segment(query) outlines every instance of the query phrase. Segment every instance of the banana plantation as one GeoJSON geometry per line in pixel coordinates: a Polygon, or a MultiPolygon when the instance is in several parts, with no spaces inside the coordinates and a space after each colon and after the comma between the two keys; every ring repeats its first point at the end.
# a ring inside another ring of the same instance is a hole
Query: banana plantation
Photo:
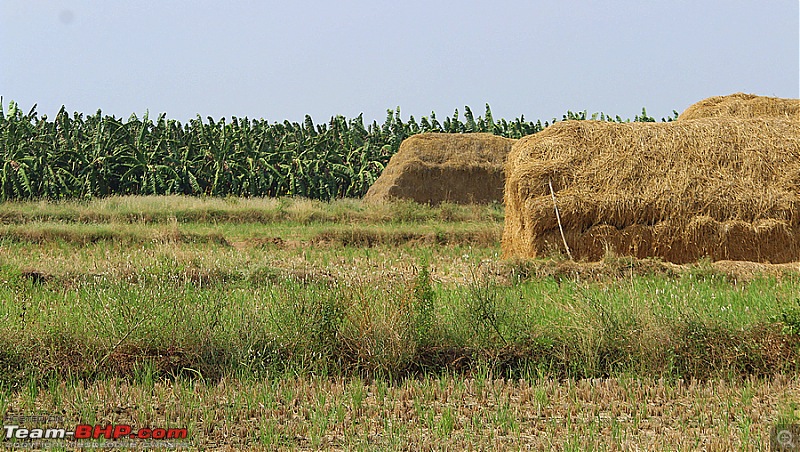
{"type": "MultiPolygon", "coordinates": [[[[103,114],[99,109],[94,115],[69,114],[63,106],[53,119],[38,115],[35,106],[25,115],[13,101],[4,111],[0,102],[0,200],[89,198],[113,195],[156,195],[175,194],[221,196],[297,196],[326,200],[342,197],[361,197],[375,180],[406,137],[423,132],[463,133],[486,132],[517,139],[542,130],[548,123],[526,121],[523,116],[513,121],[494,120],[487,103],[484,116],[476,117],[467,106],[462,121],[457,110],[441,122],[434,113],[418,121],[412,116],[404,123],[398,109],[388,111],[384,123],[365,124],[362,115],[352,119],[336,116],[326,123],[315,124],[309,115],[303,123],[285,121],[270,123],[266,120],[233,117],[229,120],[197,117],[184,124],[163,114],[153,119],[146,113],[141,119],[134,114],[126,120],[103,114]]],[[[586,119],[586,112],[568,113],[562,119],[586,119]]],[[[636,120],[651,120],[644,111],[636,120]]],[[[622,121],[602,115],[600,119],[622,121]]]]}

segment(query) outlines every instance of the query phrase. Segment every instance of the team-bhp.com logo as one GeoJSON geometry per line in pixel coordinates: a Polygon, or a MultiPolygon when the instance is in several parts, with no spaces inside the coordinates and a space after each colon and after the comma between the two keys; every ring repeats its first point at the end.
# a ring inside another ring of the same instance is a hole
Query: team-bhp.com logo
{"type": "Polygon", "coordinates": [[[73,429],[69,429],[57,427],[34,427],[30,425],[52,424],[62,424],[64,419],[60,416],[38,415],[31,416],[23,415],[6,415],[3,419],[2,442],[13,448],[42,448],[46,449],[52,447],[52,441],[80,441],[80,447],[105,448],[110,446],[135,448],[144,447],[173,448],[184,443],[188,436],[187,428],[135,428],[128,424],[93,425],[85,424],[79,424],[73,429]]]}
{"type": "Polygon", "coordinates": [[[188,434],[187,429],[183,428],[171,428],[167,429],[161,428],[143,428],[134,430],[132,426],[126,424],[110,425],[96,425],[80,424],[73,430],[68,430],[61,428],[23,428],[17,425],[4,425],[4,440],[17,439],[23,440],[28,439],[98,439],[103,438],[117,440],[123,438],[128,439],[186,439],[188,434]]]}

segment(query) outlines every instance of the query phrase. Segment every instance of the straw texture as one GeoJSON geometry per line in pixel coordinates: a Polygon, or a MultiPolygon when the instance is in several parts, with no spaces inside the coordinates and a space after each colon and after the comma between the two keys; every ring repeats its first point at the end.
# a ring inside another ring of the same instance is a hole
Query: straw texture
{"type": "Polygon", "coordinates": [[[683,119],[669,123],[632,123],[622,124],[594,121],[569,121],[557,123],[538,133],[519,140],[513,147],[506,164],[505,225],[502,245],[504,256],[534,257],[564,250],[549,189],[552,181],[567,242],[576,259],[599,260],[608,252],[639,257],[659,257],[675,263],[687,263],[706,256],[714,260],[742,260],[777,263],[800,261],[800,122],[789,119],[738,119],[716,116],[702,119],[683,119]]]}
{"type": "Polygon", "coordinates": [[[750,118],[768,118],[800,120],[800,99],[779,98],[753,95],[753,94],[736,93],[725,96],[719,96],[707,98],[688,107],[677,119],[682,120],[708,118],[719,118],[724,117],[745,119],[750,118]]]}
{"type": "Polygon", "coordinates": [[[457,134],[437,133],[427,133],[412,136],[403,141],[398,152],[394,155],[381,175],[369,189],[364,199],[373,202],[392,199],[410,199],[420,203],[437,204],[446,201],[460,204],[502,202],[504,181],[504,166],[505,160],[515,140],[484,133],[457,134]]]}

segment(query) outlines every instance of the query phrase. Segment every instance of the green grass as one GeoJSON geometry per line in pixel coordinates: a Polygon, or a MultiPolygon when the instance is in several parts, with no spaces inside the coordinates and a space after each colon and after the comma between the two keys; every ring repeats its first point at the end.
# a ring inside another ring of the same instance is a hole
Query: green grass
{"type": "Polygon", "coordinates": [[[115,196],[79,201],[17,201],[0,203],[0,223],[19,224],[40,221],[78,223],[128,223],[139,224],[175,222],[182,223],[232,223],[236,224],[289,222],[307,224],[315,222],[347,223],[353,221],[375,223],[417,222],[431,220],[442,222],[458,222],[484,220],[498,221],[503,219],[502,205],[460,205],[447,203],[434,207],[401,200],[385,203],[368,204],[356,199],[340,199],[326,202],[301,198],[226,198],[173,196],[115,196]]]}
{"type": "MultiPolygon", "coordinates": [[[[4,378],[18,385],[32,378],[39,381],[69,372],[88,378],[135,374],[145,366],[158,376],[196,375],[217,380],[228,375],[281,373],[288,367],[300,372],[399,376],[454,368],[466,372],[484,360],[512,375],[532,366],[557,377],[592,378],[633,374],[658,377],[709,377],[721,374],[760,375],[793,371],[797,368],[798,340],[796,324],[800,278],[762,276],[738,285],[702,264],[671,275],[641,273],[618,277],[611,259],[606,276],[513,276],[517,266],[497,260],[497,250],[490,246],[415,244],[316,241],[321,233],[336,237],[341,225],[321,222],[311,236],[289,238],[297,227],[268,228],[283,244],[253,242],[251,224],[227,224],[242,242],[232,247],[229,232],[216,232],[218,240],[172,241],[77,241],[60,238],[44,241],[7,240],[0,242],[6,251],[0,263],[0,316],[4,321],[4,378]]],[[[378,224],[373,227],[387,235],[405,227],[419,231],[431,223],[425,219],[418,224],[378,224]]],[[[152,224],[125,224],[131,234],[148,234],[152,224]]],[[[14,226],[36,230],[51,222],[14,226]]],[[[67,228],[117,226],[68,224],[67,228]]]]}
{"type": "Polygon", "coordinates": [[[601,263],[575,263],[557,258],[507,262],[498,257],[502,214],[496,207],[422,206],[400,203],[379,213],[353,199],[329,204],[292,200],[193,200],[182,198],[121,198],[87,203],[0,205],[0,211],[25,213],[5,216],[0,250],[0,412],[66,411],[72,419],[93,422],[119,410],[121,419],[189,427],[198,443],[294,448],[415,448],[420,446],[506,448],[530,444],[576,450],[598,447],[610,438],[620,448],[637,444],[644,448],[760,447],[770,422],[798,420],[796,403],[800,328],[800,274],[785,265],[735,273],[723,264],[706,262],[683,266],[609,256],[601,263]],[[266,222],[246,220],[240,208],[274,205],[295,213],[266,222]],[[207,202],[231,220],[190,220],[207,202]],[[103,399],[95,392],[120,386],[128,391],[103,399]],[[729,441],[715,443],[698,432],[709,428],[729,441]],[[668,401],[693,397],[687,408],[668,401]],[[134,210],[151,219],[136,221],[134,210]]]}

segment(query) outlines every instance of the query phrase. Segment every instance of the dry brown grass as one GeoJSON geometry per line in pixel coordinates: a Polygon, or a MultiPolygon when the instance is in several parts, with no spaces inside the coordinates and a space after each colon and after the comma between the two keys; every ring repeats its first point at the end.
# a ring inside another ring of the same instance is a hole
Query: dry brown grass
{"type": "Polygon", "coordinates": [[[405,245],[429,246],[434,245],[453,245],[491,247],[499,245],[502,229],[496,225],[491,225],[460,231],[443,231],[425,232],[372,230],[365,228],[352,228],[324,231],[310,241],[316,245],[331,245],[365,247],[384,245],[390,245],[394,246],[405,245]]]}
{"type": "Polygon", "coordinates": [[[770,430],[775,423],[796,421],[799,415],[800,382],[795,378],[778,377],[772,380],[718,381],[648,381],[624,379],[590,380],[511,380],[481,376],[462,378],[444,376],[434,379],[421,379],[396,382],[287,377],[276,381],[245,382],[224,380],[216,384],[161,382],[133,385],[117,379],[72,387],[61,384],[35,394],[20,392],[7,401],[6,414],[56,413],[65,417],[61,427],[71,427],[80,421],[154,427],[188,428],[190,447],[206,450],[349,450],[353,449],[428,450],[432,449],[473,450],[768,450],[770,430]]]}
{"type": "Polygon", "coordinates": [[[744,261],[723,261],[682,264],[676,264],[655,259],[638,259],[608,255],[602,261],[586,262],[578,262],[565,259],[511,259],[502,261],[498,267],[497,275],[500,281],[505,282],[553,277],[556,281],[570,280],[589,281],[604,281],[629,278],[635,276],[662,276],[672,278],[701,273],[718,276],[732,283],[745,283],[764,278],[790,278],[800,276],[800,263],[769,264],[744,261]]]}
{"type": "Polygon", "coordinates": [[[373,202],[394,199],[410,199],[420,203],[438,204],[445,201],[462,204],[467,203],[502,202],[504,181],[503,164],[515,140],[484,133],[458,134],[429,133],[411,136],[404,141],[381,175],[370,188],[364,199],[373,202]]]}
{"type": "Polygon", "coordinates": [[[688,107],[677,119],[684,120],[706,118],[771,118],[800,120],[800,99],[794,99],[770,97],[741,93],[730,94],[732,95],[711,97],[698,102],[688,107]]]}
{"type": "Polygon", "coordinates": [[[503,249],[505,256],[535,257],[564,250],[549,187],[552,182],[568,245],[577,259],[599,260],[609,252],[638,257],[659,257],[671,262],[684,263],[707,257],[713,260],[740,260],[777,263],[798,261],[800,254],[800,122],[791,120],[713,118],[660,123],[637,123],[619,124],[596,121],[568,121],[555,124],[542,132],[519,140],[508,157],[505,196],[506,210],[503,249]]]}

